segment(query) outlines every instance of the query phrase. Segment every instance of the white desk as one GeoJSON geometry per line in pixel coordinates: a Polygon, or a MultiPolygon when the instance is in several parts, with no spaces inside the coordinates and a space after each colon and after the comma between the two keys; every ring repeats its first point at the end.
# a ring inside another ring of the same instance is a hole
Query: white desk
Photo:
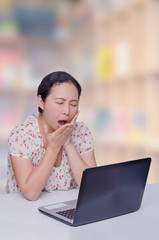
{"type": "Polygon", "coordinates": [[[49,240],[68,240],[85,240],[83,239],[92,240],[131,240],[159,240],[159,184],[147,185],[144,196],[141,208],[137,212],[114,218],[90,224],[78,227],[71,227],[64,224],[44,215],[38,211],[38,207],[40,206],[76,198],[78,193],[78,189],[67,191],[59,191],[51,193],[42,193],[40,197],[37,201],[33,202],[28,201],[23,197],[21,193],[15,194],[0,194],[0,239],[5,240],[15,239],[16,240],[49,240]]]}

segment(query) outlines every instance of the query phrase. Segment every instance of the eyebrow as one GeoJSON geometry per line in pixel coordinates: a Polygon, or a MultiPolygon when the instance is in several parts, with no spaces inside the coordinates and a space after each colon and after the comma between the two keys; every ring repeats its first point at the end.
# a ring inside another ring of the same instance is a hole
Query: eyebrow
{"type": "MultiPolygon", "coordinates": [[[[61,97],[57,97],[57,98],[54,99],[57,100],[61,100],[65,101],[67,100],[61,97]]],[[[72,99],[71,102],[74,101],[78,102],[78,100],[74,99],[72,99]]]]}

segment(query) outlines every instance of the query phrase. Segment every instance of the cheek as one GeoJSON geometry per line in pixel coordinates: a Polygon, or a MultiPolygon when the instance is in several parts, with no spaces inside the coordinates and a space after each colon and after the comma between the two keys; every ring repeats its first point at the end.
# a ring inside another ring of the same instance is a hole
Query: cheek
{"type": "Polygon", "coordinates": [[[52,102],[51,101],[47,103],[46,107],[46,111],[51,114],[56,114],[58,110],[57,104],[56,106],[53,102],[52,102]]]}
{"type": "Polygon", "coordinates": [[[78,106],[77,108],[73,108],[71,112],[72,117],[73,117],[77,114],[78,110],[78,106]]]}
{"type": "Polygon", "coordinates": [[[51,118],[51,120],[56,118],[56,115],[57,117],[59,113],[59,109],[56,107],[57,106],[52,103],[47,103],[49,104],[45,105],[45,112],[44,110],[45,114],[46,117],[48,117],[46,118],[50,120],[51,118]]]}

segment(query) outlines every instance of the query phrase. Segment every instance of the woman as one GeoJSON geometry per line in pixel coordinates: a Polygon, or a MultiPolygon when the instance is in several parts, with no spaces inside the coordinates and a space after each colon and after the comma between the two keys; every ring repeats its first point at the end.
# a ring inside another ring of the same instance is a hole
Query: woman
{"type": "Polygon", "coordinates": [[[91,133],[85,124],[81,122],[76,122],[79,111],[79,100],[81,92],[81,88],[78,82],[71,76],[65,72],[53,72],[45,77],[39,85],[37,95],[38,96],[39,116],[32,115],[26,118],[24,122],[15,128],[10,134],[8,142],[8,148],[9,152],[8,161],[8,170],[7,174],[8,178],[6,190],[9,193],[21,191],[26,199],[33,201],[37,199],[43,190],[50,192],[56,189],[61,190],[67,190],[80,185],[83,170],[87,168],[96,166],[91,133]]]}

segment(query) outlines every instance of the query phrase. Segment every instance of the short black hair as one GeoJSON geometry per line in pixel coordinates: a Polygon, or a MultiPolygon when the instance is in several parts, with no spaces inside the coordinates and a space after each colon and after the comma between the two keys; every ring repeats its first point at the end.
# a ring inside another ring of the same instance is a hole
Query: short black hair
{"type": "MultiPolygon", "coordinates": [[[[69,74],[65,72],[61,71],[56,71],[58,72],[53,72],[45,76],[42,80],[38,88],[37,92],[37,96],[41,95],[42,100],[45,101],[45,100],[49,94],[51,89],[53,85],[58,84],[64,83],[66,82],[74,84],[78,91],[78,100],[80,97],[82,89],[80,85],[75,78],[74,78],[69,74]]],[[[43,110],[39,107],[38,109],[41,114],[43,110]]]]}

